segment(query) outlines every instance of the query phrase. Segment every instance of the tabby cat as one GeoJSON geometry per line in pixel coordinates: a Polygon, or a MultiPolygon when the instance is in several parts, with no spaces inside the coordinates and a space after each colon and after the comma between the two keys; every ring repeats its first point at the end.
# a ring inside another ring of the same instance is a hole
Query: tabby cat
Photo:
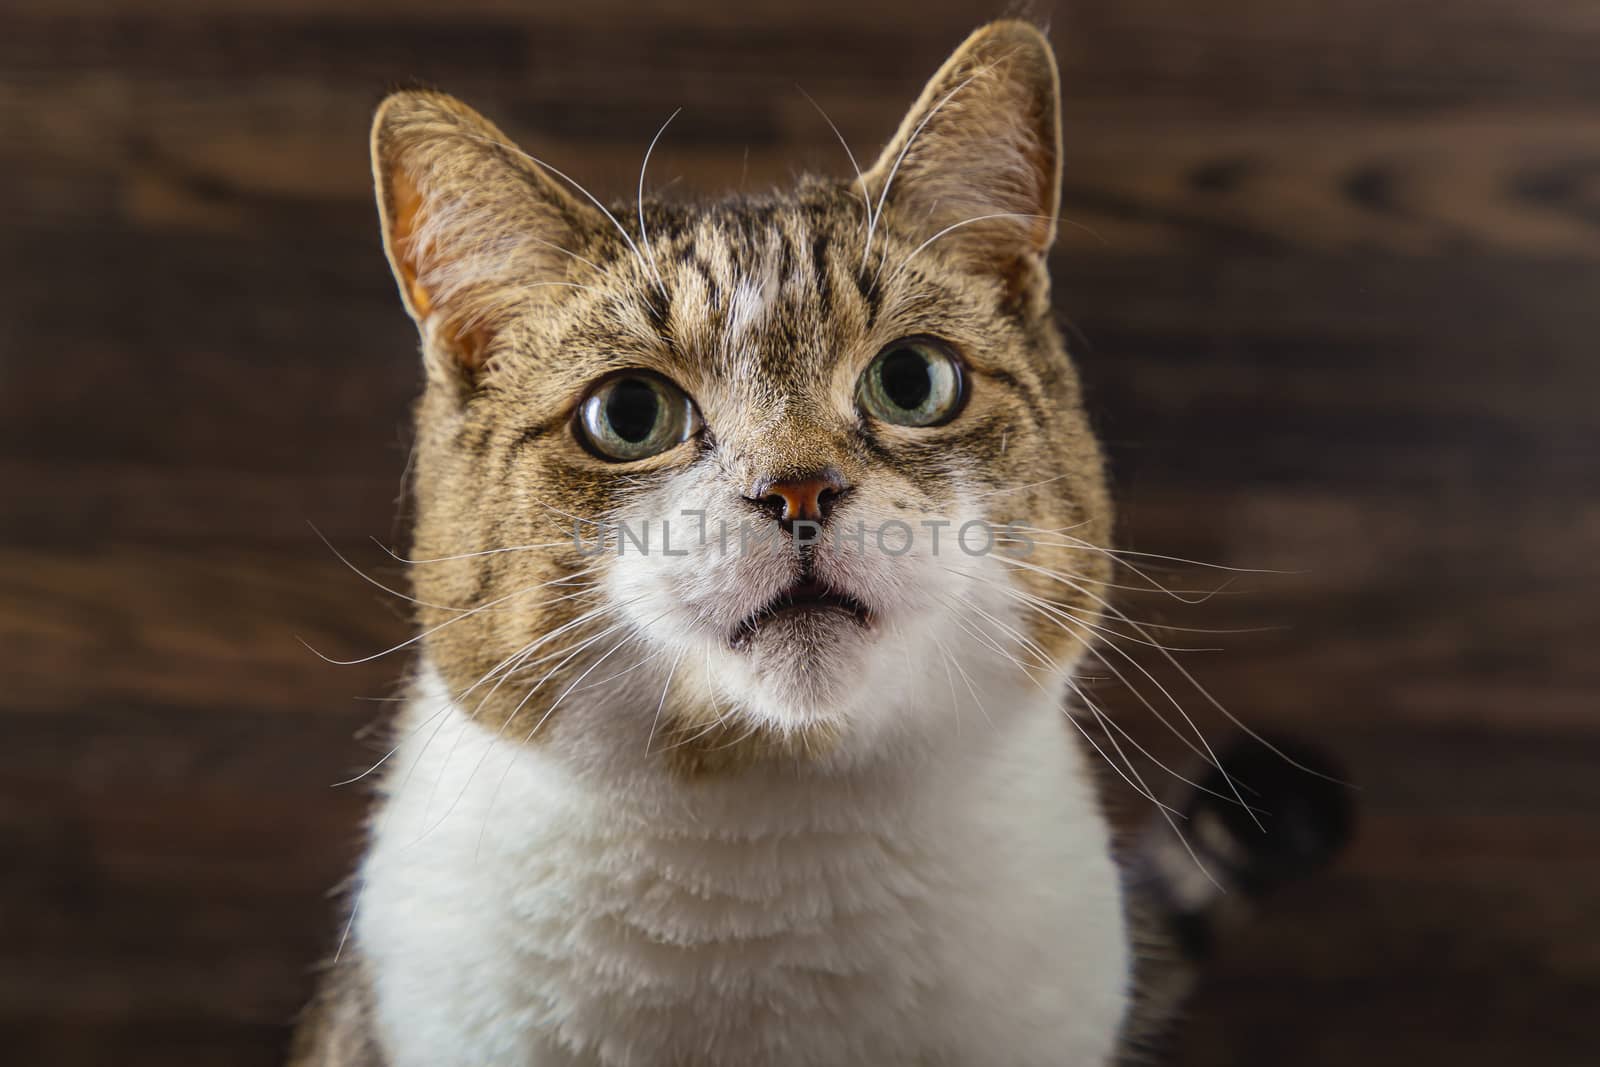
{"type": "MultiPolygon", "coordinates": [[[[1052,317],[1046,257],[1057,229],[1061,155],[1057,67],[1043,35],[1011,20],[981,28],[937,72],[875,164],[847,180],[801,179],[793,189],[690,206],[646,200],[609,209],[456,100],[430,91],[393,94],[377,112],[371,146],[385,249],[422,342],[427,384],[418,406],[412,575],[420,662],[386,762],[347,937],[296,1039],[300,1065],[705,1065],[1105,1065],[1160,1028],[1159,1018],[1130,1016],[1135,980],[1128,914],[1207,913],[1208,895],[1131,907],[1097,794],[1092,735],[1065,710],[1073,678],[1109,605],[1111,505],[1074,371],[1052,317]]],[[[1159,865],[1136,885],[1171,883],[1159,865]]]]}

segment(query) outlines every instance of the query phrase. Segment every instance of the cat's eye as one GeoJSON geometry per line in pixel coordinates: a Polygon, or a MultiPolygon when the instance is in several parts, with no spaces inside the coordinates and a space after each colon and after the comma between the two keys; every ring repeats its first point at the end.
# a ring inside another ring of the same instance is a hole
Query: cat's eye
{"type": "Polygon", "coordinates": [[[618,462],[639,460],[661,453],[694,436],[701,429],[701,420],[692,400],[678,387],[664,378],[649,372],[632,371],[605,379],[585,397],[578,411],[577,428],[585,443],[601,458],[618,462]]]}
{"type": "Polygon", "coordinates": [[[881,350],[862,376],[858,389],[859,404],[871,415],[891,424],[918,427],[933,426],[947,421],[956,414],[962,404],[964,385],[960,362],[948,345],[934,338],[912,337],[895,341],[881,350]]]}

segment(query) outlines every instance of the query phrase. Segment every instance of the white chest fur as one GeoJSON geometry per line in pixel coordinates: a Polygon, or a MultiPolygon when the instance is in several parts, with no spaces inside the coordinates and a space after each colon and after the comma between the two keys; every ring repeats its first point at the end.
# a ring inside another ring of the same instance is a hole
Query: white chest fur
{"type": "Polygon", "coordinates": [[[462,1065],[781,1065],[799,1067],[912,1064],[1100,1066],[1110,1053],[1125,1002],[1128,962],[1118,883],[1093,789],[1056,709],[1040,705],[985,731],[969,724],[964,744],[912,766],[830,777],[805,772],[673,785],[651,800],[608,793],[539,749],[495,741],[451,703],[430,671],[400,724],[407,743],[397,755],[367,861],[355,935],[373,974],[380,1036],[396,1067],[462,1065]]]}

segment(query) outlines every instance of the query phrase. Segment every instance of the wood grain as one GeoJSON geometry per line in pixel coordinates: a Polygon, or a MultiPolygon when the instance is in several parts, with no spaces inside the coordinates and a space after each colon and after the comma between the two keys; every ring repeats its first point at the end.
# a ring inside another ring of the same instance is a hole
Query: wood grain
{"type": "MultiPolygon", "coordinates": [[[[652,161],[653,182],[679,189],[760,188],[805,167],[844,172],[843,152],[796,85],[817,98],[860,156],[879,145],[943,53],[989,12],[955,0],[927,3],[568,4],[346,0],[12,0],[0,21],[0,471],[0,961],[0,1046],[16,1064],[273,1064],[337,919],[329,897],[355,853],[365,801],[360,788],[331,788],[382,754],[373,733],[406,663],[325,664],[379,650],[407,636],[405,612],[331,556],[307,522],[382,580],[399,571],[367,538],[393,540],[418,364],[376,240],[365,151],[367,115],[387,87],[425,82],[457,92],[604,195],[626,195],[649,137],[672,107],[686,108],[652,161]]],[[[1600,666],[1591,649],[1600,625],[1600,359],[1600,9],[1581,0],[1177,5],[1129,0],[1047,9],[1065,69],[1068,172],[1057,290],[1113,461],[1125,544],[1145,551],[1285,573],[1242,576],[1203,605],[1129,592],[1128,612],[1171,625],[1275,630],[1172,640],[1227,648],[1182,658],[1240,720],[1316,739],[1338,754],[1360,786],[1361,832],[1337,870],[1282,897],[1225,956],[1194,1008],[1180,1061],[1188,1066],[1593,1064],[1600,1049],[1582,1008],[1600,997],[1600,666]]],[[[1159,758],[1181,761],[1183,747],[1109,675],[1091,689],[1159,758]]],[[[1216,738],[1231,726],[1191,690],[1184,703],[1216,738]]],[[[1159,580],[1195,588],[1218,572],[1162,567],[1159,580]]]]}

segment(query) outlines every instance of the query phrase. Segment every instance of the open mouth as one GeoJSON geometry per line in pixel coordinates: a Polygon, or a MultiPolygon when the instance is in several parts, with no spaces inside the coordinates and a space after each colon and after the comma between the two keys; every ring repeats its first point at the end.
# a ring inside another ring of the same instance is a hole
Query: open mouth
{"type": "Polygon", "coordinates": [[[745,645],[764,628],[783,619],[800,617],[807,614],[827,612],[841,614],[851,619],[864,628],[870,625],[872,618],[870,611],[856,598],[815,581],[799,581],[787,588],[765,606],[742,621],[735,629],[731,641],[735,648],[745,645]]]}

